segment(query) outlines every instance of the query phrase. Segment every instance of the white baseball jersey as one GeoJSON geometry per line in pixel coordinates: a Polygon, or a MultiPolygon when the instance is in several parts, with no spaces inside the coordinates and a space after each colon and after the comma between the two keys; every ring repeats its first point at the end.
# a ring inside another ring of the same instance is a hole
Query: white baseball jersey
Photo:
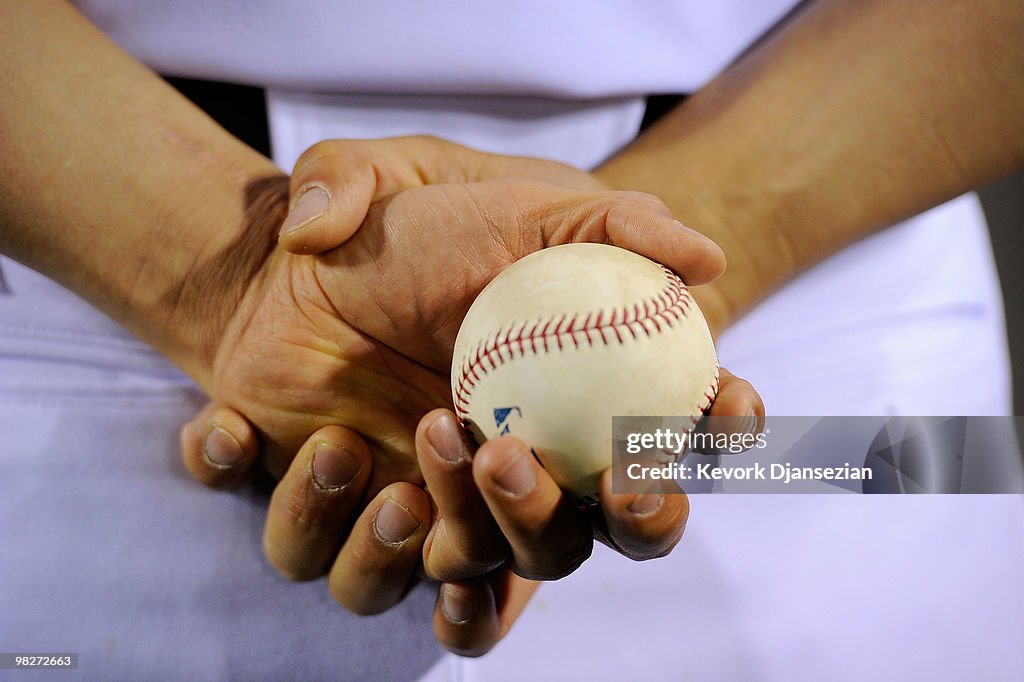
{"type": "MultiPolygon", "coordinates": [[[[1023,505],[1019,497],[696,497],[686,537],[671,557],[640,565],[599,549],[577,575],[542,588],[504,643],[479,661],[442,657],[429,629],[433,594],[422,588],[385,617],[351,617],[332,602],[322,581],[296,586],[277,577],[262,558],[260,535],[266,500],[254,494],[210,492],[191,481],[177,459],[177,428],[202,401],[191,383],[161,358],[73,295],[4,258],[0,268],[0,642],[4,650],[79,651],[82,678],[275,679],[710,679],[1017,678],[1024,665],[1023,505]]],[[[163,73],[265,85],[276,161],[286,170],[305,147],[322,138],[432,133],[491,151],[544,156],[591,168],[637,134],[646,93],[696,91],[792,7],[791,0],[491,2],[240,2],[82,0],[77,4],[122,47],[163,73]]],[[[975,198],[964,197],[868,239],[833,257],[784,287],[722,337],[720,362],[758,386],[772,414],[1008,414],[1008,370],[1000,298],[982,216],[975,198]]]]}

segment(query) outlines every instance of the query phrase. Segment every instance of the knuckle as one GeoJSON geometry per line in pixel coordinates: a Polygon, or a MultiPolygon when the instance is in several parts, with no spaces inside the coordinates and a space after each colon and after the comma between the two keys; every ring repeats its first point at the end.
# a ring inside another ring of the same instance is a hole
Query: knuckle
{"type": "Polygon", "coordinates": [[[422,134],[417,134],[410,137],[411,141],[425,145],[440,146],[442,142],[441,138],[435,135],[420,133],[422,134]]]}
{"type": "Polygon", "coordinates": [[[459,529],[453,530],[447,519],[441,518],[436,525],[434,536],[429,546],[424,545],[425,567],[428,575],[433,579],[445,582],[457,582],[484,575],[500,567],[508,558],[509,548],[503,536],[482,536],[459,529]]]}
{"type": "Polygon", "coordinates": [[[372,593],[365,590],[356,590],[350,589],[341,581],[328,581],[329,592],[334,600],[345,609],[356,615],[367,616],[377,615],[388,610],[389,604],[381,603],[374,599],[372,593]]]}
{"type": "Polygon", "coordinates": [[[315,514],[315,509],[310,503],[307,495],[303,493],[294,493],[287,498],[284,509],[291,526],[296,529],[302,531],[310,530],[314,525],[313,517],[315,514]]]}
{"type": "Polygon", "coordinates": [[[281,576],[292,582],[305,582],[318,578],[322,573],[296,560],[294,555],[276,543],[268,540],[264,542],[264,553],[268,561],[281,576]]]}
{"type": "Polygon", "coordinates": [[[195,421],[189,421],[183,425],[179,430],[179,442],[182,449],[184,451],[194,445],[198,440],[195,435],[195,421]]]}
{"type": "Polygon", "coordinates": [[[292,174],[299,174],[305,171],[312,165],[316,163],[322,158],[330,156],[335,152],[336,146],[335,141],[331,140],[324,140],[316,143],[309,147],[300,155],[295,164],[295,172],[292,174]]]}
{"type": "Polygon", "coordinates": [[[324,495],[311,481],[306,484],[295,486],[290,491],[281,508],[290,529],[293,533],[302,536],[316,536],[334,530],[330,526],[337,514],[331,514],[332,507],[344,493],[344,489],[324,495]]]}
{"type": "Polygon", "coordinates": [[[340,165],[344,167],[370,163],[371,152],[363,141],[355,140],[331,139],[318,142],[305,150],[299,157],[294,166],[291,183],[293,189],[306,183],[308,176],[322,174],[332,177],[335,167],[340,165]]]}
{"type": "Polygon", "coordinates": [[[193,425],[191,422],[182,426],[179,432],[179,443],[180,453],[183,461],[190,473],[196,478],[203,480],[208,474],[208,468],[202,465],[201,443],[195,433],[193,425]]]}
{"type": "Polygon", "coordinates": [[[745,379],[737,377],[733,377],[729,383],[731,390],[741,392],[751,393],[756,395],[753,385],[745,379]]]}
{"type": "Polygon", "coordinates": [[[538,581],[552,581],[564,578],[576,571],[591,556],[593,549],[593,542],[578,543],[575,550],[562,551],[533,559],[518,561],[516,573],[526,579],[538,581]]]}
{"type": "Polygon", "coordinates": [[[632,517],[621,518],[616,524],[613,533],[616,547],[620,553],[636,561],[644,561],[665,556],[678,544],[684,533],[688,514],[689,506],[684,497],[667,496],[666,502],[652,517],[639,519],[632,517]]]}
{"type": "Polygon", "coordinates": [[[599,206],[604,218],[605,224],[609,227],[626,227],[643,232],[653,229],[657,221],[654,216],[670,217],[671,213],[662,201],[654,195],[641,192],[629,191],[615,191],[610,197],[603,199],[599,206]]]}
{"type": "Polygon", "coordinates": [[[429,574],[432,579],[444,582],[454,582],[472,579],[489,573],[497,569],[504,563],[504,557],[492,560],[484,560],[461,557],[457,559],[433,560],[429,569],[429,574]]]}
{"type": "Polygon", "coordinates": [[[315,143],[302,153],[299,160],[311,161],[326,156],[330,156],[336,153],[341,145],[341,141],[332,139],[328,139],[319,141],[315,143]]]}
{"type": "Polygon", "coordinates": [[[465,658],[478,658],[489,652],[497,642],[492,639],[488,639],[484,641],[479,641],[479,635],[475,633],[464,632],[460,627],[456,635],[450,635],[443,640],[443,645],[451,652],[465,658]]]}
{"type": "Polygon", "coordinates": [[[635,536],[626,541],[621,542],[622,553],[634,561],[646,561],[664,557],[671,553],[681,540],[685,529],[685,523],[672,523],[667,530],[663,529],[659,532],[651,532],[643,536],[635,536]]]}
{"type": "Polygon", "coordinates": [[[638,207],[650,210],[666,211],[667,207],[661,199],[657,196],[647,192],[628,190],[615,192],[616,204],[630,208],[636,208],[638,207]]]}
{"type": "Polygon", "coordinates": [[[667,557],[672,552],[679,542],[681,538],[681,532],[667,539],[661,538],[656,542],[633,549],[634,550],[626,555],[633,560],[640,562],[667,557]]]}
{"type": "Polygon", "coordinates": [[[330,595],[336,602],[347,610],[360,615],[368,615],[359,610],[360,603],[356,600],[351,599],[349,592],[339,580],[328,580],[328,590],[330,595]]]}

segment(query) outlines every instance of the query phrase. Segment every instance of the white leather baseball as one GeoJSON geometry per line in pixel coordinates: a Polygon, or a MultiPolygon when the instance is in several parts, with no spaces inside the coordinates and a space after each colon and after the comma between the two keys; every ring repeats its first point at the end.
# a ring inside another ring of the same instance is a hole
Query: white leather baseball
{"type": "Polygon", "coordinates": [[[668,269],[633,252],[602,244],[569,244],[539,251],[521,259],[499,274],[475,300],[460,329],[454,349],[452,382],[455,411],[480,442],[505,434],[515,435],[531,446],[540,461],[562,487],[584,501],[595,502],[600,474],[612,464],[612,416],[683,415],[694,425],[716,396],[718,385],[718,361],[707,324],[682,281],[668,269]]]}

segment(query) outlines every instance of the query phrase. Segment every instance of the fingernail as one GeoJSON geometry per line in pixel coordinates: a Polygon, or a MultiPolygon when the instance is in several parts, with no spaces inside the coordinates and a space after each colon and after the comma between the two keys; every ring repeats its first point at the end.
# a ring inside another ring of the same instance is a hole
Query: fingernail
{"type": "Polygon", "coordinates": [[[204,445],[204,457],[214,466],[220,468],[228,468],[238,463],[244,456],[241,446],[235,438],[226,430],[219,426],[214,426],[206,438],[204,445]]]}
{"type": "Polygon", "coordinates": [[[464,591],[453,585],[447,584],[441,588],[441,601],[442,609],[447,619],[452,622],[461,624],[467,622],[473,614],[475,609],[475,602],[470,598],[468,598],[464,591]]]}
{"type": "Polygon", "coordinates": [[[312,186],[301,194],[282,225],[281,235],[296,231],[312,220],[324,214],[330,206],[330,196],[326,190],[319,186],[312,186]]]}
{"type": "Polygon", "coordinates": [[[420,523],[409,510],[389,499],[385,502],[376,515],[374,523],[375,532],[380,540],[386,543],[393,544],[401,543],[412,535],[420,527],[420,523]]]}
{"type": "Polygon", "coordinates": [[[312,461],[312,470],[315,483],[322,489],[331,491],[339,489],[345,486],[353,480],[361,468],[361,463],[347,450],[331,443],[321,442],[315,446],[312,461]]]}
{"type": "Polygon", "coordinates": [[[505,467],[493,475],[494,482],[507,492],[515,496],[523,496],[531,492],[536,484],[536,478],[532,463],[526,450],[520,448],[509,455],[505,467]]]}
{"type": "Polygon", "coordinates": [[[458,463],[469,459],[461,434],[460,429],[451,415],[445,415],[434,421],[427,430],[428,441],[441,458],[452,463],[458,463]]]}
{"type": "Polygon", "coordinates": [[[651,514],[659,508],[665,496],[661,493],[641,493],[636,496],[627,509],[633,514],[643,516],[651,514]]]}
{"type": "Polygon", "coordinates": [[[743,433],[756,435],[757,433],[758,420],[752,409],[750,409],[743,423],[743,433]]]}

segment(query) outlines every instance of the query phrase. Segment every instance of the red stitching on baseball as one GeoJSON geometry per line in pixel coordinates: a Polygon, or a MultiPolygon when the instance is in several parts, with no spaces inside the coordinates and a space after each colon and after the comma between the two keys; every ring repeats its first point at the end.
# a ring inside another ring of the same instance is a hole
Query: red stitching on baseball
{"type": "MultiPolygon", "coordinates": [[[[561,335],[568,333],[575,348],[580,348],[575,334],[585,333],[589,347],[595,342],[590,332],[597,331],[602,344],[610,346],[610,340],[605,334],[605,330],[613,331],[617,344],[623,344],[626,340],[621,330],[625,328],[633,339],[639,338],[634,326],[639,326],[646,336],[652,335],[648,323],[660,334],[662,321],[671,329],[673,320],[677,321],[688,316],[691,305],[690,295],[683,281],[666,268],[661,267],[666,279],[666,287],[654,297],[643,301],[643,315],[641,316],[639,303],[611,310],[608,321],[604,321],[605,311],[589,312],[579,329],[574,328],[579,315],[573,315],[566,330],[561,329],[569,316],[565,314],[545,320],[542,327],[539,319],[526,334],[527,322],[523,323],[519,335],[511,341],[519,343],[520,357],[527,355],[527,345],[523,343],[524,337],[529,340],[529,351],[537,355],[537,340],[541,340],[544,354],[550,351],[549,340],[554,339],[559,351],[564,350],[561,335]],[[549,331],[553,322],[555,330],[549,331]],[[616,321],[621,313],[621,321],[616,321]]],[[[482,378],[516,356],[510,347],[507,361],[499,349],[510,344],[509,337],[518,322],[513,322],[507,329],[503,328],[491,337],[480,342],[468,353],[455,388],[454,403],[459,417],[464,423],[468,415],[469,400],[473,390],[482,378]],[[492,357],[496,350],[500,362],[495,362],[492,357]]],[[[704,394],[706,402],[698,406],[699,414],[692,418],[695,425],[710,406],[718,390],[719,374],[716,366],[715,376],[704,394]]]]}
{"type": "Polygon", "coordinates": [[[715,374],[704,393],[704,402],[698,405],[698,414],[690,416],[691,422],[691,429],[696,427],[700,420],[706,413],[713,403],[719,389],[720,383],[720,372],[716,363],[715,374]]]}

